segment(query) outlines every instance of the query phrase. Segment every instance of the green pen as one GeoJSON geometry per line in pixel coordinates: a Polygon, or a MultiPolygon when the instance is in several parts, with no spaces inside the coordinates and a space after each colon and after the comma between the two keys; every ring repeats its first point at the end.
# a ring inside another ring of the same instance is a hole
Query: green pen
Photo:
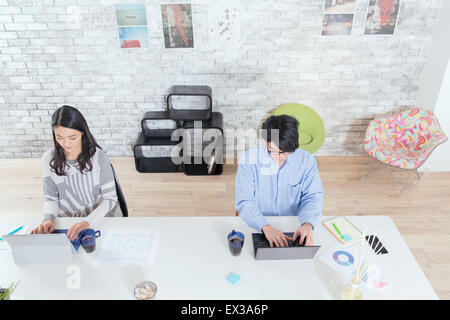
{"type": "Polygon", "coordinates": [[[344,238],[344,237],[341,233],[337,227],[333,222],[332,225],[333,225],[335,229],[338,233],[343,240],[344,238]]]}

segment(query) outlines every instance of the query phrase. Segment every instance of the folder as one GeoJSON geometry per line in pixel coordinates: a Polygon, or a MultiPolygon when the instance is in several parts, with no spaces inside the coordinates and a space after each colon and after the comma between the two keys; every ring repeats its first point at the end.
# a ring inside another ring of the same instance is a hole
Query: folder
{"type": "Polygon", "coordinates": [[[354,226],[347,218],[342,216],[334,218],[322,222],[323,226],[342,244],[344,245],[356,242],[362,239],[362,235],[361,231],[354,226]]]}

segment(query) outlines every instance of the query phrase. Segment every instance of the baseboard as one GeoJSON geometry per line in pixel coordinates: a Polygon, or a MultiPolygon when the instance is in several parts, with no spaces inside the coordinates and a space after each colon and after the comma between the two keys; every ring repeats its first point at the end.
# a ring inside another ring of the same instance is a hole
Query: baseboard
{"type": "Polygon", "coordinates": [[[418,170],[420,172],[426,171],[435,172],[450,172],[450,161],[434,161],[430,162],[428,161],[422,165],[418,170]]]}

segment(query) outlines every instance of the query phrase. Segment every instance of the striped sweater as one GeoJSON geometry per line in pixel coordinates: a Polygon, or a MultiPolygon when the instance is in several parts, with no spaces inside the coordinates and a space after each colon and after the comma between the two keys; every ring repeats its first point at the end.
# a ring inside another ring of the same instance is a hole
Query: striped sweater
{"type": "Polygon", "coordinates": [[[100,223],[103,217],[107,216],[112,217],[112,216],[121,217],[122,215],[118,202],[113,172],[109,161],[105,152],[101,149],[97,148],[95,154],[91,157],[92,170],[81,173],[77,167],[77,160],[65,160],[68,166],[65,176],[59,176],[54,172],[50,166],[50,162],[53,156],[54,149],[49,150],[43,155],[42,162],[44,201],[44,219],[55,219],[55,217],[85,217],[92,227],[100,223]]]}

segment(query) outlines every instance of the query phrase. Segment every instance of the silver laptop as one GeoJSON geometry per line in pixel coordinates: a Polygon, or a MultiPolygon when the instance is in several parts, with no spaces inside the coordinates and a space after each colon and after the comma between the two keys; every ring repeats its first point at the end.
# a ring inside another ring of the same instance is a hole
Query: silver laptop
{"type": "Polygon", "coordinates": [[[3,236],[4,240],[11,246],[14,262],[17,264],[32,264],[55,263],[63,263],[72,262],[73,256],[76,252],[73,246],[65,234],[29,234],[27,235],[7,235],[3,236]]]}
{"type": "MultiPolygon", "coordinates": [[[[253,233],[252,236],[256,260],[279,260],[302,259],[312,259],[320,248],[320,246],[304,246],[298,244],[298,239],[294,242],[289,241],[289,247],[271,247],[268,241],[263,234],[257,233],[253,233]]],[[[294,233],[285,233],[287,236],[292,237],[294,233]]]]}

